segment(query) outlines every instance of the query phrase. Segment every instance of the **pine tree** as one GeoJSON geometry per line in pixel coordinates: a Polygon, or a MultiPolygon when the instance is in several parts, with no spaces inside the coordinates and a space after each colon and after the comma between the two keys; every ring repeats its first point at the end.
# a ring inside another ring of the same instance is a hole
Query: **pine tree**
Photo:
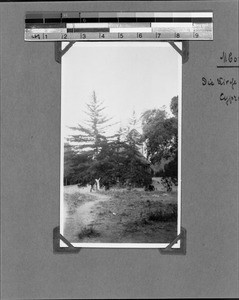
{"type": "Polygon", "coordinates": [[[106,129],[114,125],[109,121],[112,119],[105,117],[104,112],[105,108],[103,102],[99,102],[94,92],[90,103],[88,104],[86,113],[88,117],[84,125],[79,123],[77,127],[70,127],[78,133],[70,136],[69,140],[72,144],[74,151],[74,155],[71,160],[70,178],[71,184],[77,183],[83,186],[89,184],[93,185],[96,181],[107,188],[118,183],[121,187],[127,182],[134,186],[143,186],[151,182],[151,174],[148,160],[141,154],[140,147],[142,146],[141,135],[137,129],[137,120],[134,112],[130,119],[127,128],[120,128],[116,134],[110,136],[106,134],[106,129]]]}
{"type": "Polygon", "coordinates": [[[78,127],[69,127],[71,129],[78,132],[78,134],[72,135],[68,140],[73,143],[75,149],[80,152],[85,150],[92,154],[92,158],[95,158],[99,153],[101,149],[103,144],[107,142],[110,138],[114,138],[116,136],[107,136],[104,131],[115,124],[108,124],[111,118],[107,118],[104,114],[105,108],[102,101],[98,101],[95,91],[93,93],[91,102],[87,106],[87,111],[85,112],[88,117],[89,118],[85,121],[85,125],[78,124],[78,127]]]}
{"type": "Polygon", "coordinates": [[[84,114],[88,115],[84,125],[80,124],[76,127],[69,127],[78,133],[67,138],[72,144],[77,154],[78,161],[81,161],[75,169],[75,178],[77,178],[78,183],[84,185],[89,184],[93,185],[95,181],[99,182],[100,179],[107,177],[112,169],[112,165],[109,161],[109,154],[110,150],[109,145],[116,139],[117,135],[107,135],[105,131],[115,124],[110,123],[111,118],[107,118],[104,113],[105,108],[102,101],[98,101],[94,90],[90,103],[86,105],[87,110],[84,114]]]}

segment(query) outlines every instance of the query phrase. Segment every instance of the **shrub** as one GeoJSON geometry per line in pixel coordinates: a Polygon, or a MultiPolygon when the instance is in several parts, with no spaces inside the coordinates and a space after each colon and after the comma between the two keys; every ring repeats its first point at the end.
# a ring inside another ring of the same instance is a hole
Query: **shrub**
{"type": "Polygon", "coordinates": [[[79,239],[82,239],[86,237],[90,238],[91,237],[96,237],[100,236],[100,233],[97,231],[92,227],[84,227],[78,235],[79,239]]]}
{"type": "Polygon", "coordinates": [[[148,220],[151,221],[158,222],[162,222],[177,221],[177,205],[173,204],[168,204],[166,208],[153,212],[148,215],[148,220]]]}

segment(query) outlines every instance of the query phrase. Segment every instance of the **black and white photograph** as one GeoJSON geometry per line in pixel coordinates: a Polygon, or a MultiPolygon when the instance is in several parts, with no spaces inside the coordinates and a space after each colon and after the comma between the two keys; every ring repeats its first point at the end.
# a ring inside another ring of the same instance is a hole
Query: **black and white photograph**
{"type": "Polygon", "coordinates": [[[180,232],[180,154],[181,82],[181,55],[168,43],[136,43],[132,42],[116,43],[75,43],[62,59],[62,85],[61,152],[61,234],[76,247],[146,247],[158,248],[167,246],[180,232]]]}

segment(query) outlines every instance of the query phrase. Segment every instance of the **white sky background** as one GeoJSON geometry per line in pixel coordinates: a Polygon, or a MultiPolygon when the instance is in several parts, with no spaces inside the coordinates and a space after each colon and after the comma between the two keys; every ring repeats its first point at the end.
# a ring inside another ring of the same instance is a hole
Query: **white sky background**
{"type": "MultiPolygon", "coordinates": [[[[138,118],[146,109],[161,108],[165,105],[168,112],[171,99],[179,94],[181,82],[181,56],[167,43],[157,42],[119,42],[89,43],[75,43],[66,54],[62,57],[62,133],[65,138],[70,134],[77,134],[77,132],[69,130],[66,126],[77,126],[78,123],[82,124],[88,117],[83,111],[87,111],[85,104],[91,102],[93,92],[95,90],[98,101],[103,101],[106,108],[103,112],[109,117],[113,117],[112,122],[122,122],[113,129],[118,129],[120,125],[125,127],[134,110],[138,118]]],[[[181,47],[180,42],[176,46],[181,47]]],[[[65,47],[65,42],[62,47],[65,47]]]]}

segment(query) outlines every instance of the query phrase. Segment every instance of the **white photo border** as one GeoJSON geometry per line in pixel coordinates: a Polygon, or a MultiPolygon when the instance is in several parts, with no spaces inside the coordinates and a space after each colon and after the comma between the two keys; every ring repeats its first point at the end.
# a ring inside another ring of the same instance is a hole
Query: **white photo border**
{"type": "MultiPolygon", "coordinates": [[[[177,235],[181,234],[182,218],[182,205],[181,201],[182,195],[181,174],[182,138],[182,64],[182,57],[178,52],[178,74],[180,79],[178,82],[178,151],[178,180],[177,203],[177,235]]],[[[64,173],[64,140],[63,131],[64,107],[62,98],[63,90],[62,80],[61,82],[61,130],[60,153],[60,234],[64,237],[64,187],[63,183],[64,173]]],[[[82,248],[128,248],[163,249],[167,247],[172,241],[168,243],[71,243],[73,247],[82,248]]],[[[155,43],[160,44],[161,47],[173,47],[166,41],[157,41],[149,42],[145,41],[135,42],[128,41],[122,42],[107,42],[89,42],[85,41],[83,42],[78,42],[84,47],[119,47],[148,47],[155,45],[155,43]]],[[[180,248],[181,242],[179,239],[172,247],[172,248],[176,249],[180,248]]],[[[60,247],[63,248],[69,247],[60,239],[60,247]]],[[[174,43],[182,51],[182,41],[174,43]]],[[[61,42],[63,49],[68,43],[66,42],[61,42]]],[[[61,79],[63,72],[63,63],[61,63],[61,79]]]]}

